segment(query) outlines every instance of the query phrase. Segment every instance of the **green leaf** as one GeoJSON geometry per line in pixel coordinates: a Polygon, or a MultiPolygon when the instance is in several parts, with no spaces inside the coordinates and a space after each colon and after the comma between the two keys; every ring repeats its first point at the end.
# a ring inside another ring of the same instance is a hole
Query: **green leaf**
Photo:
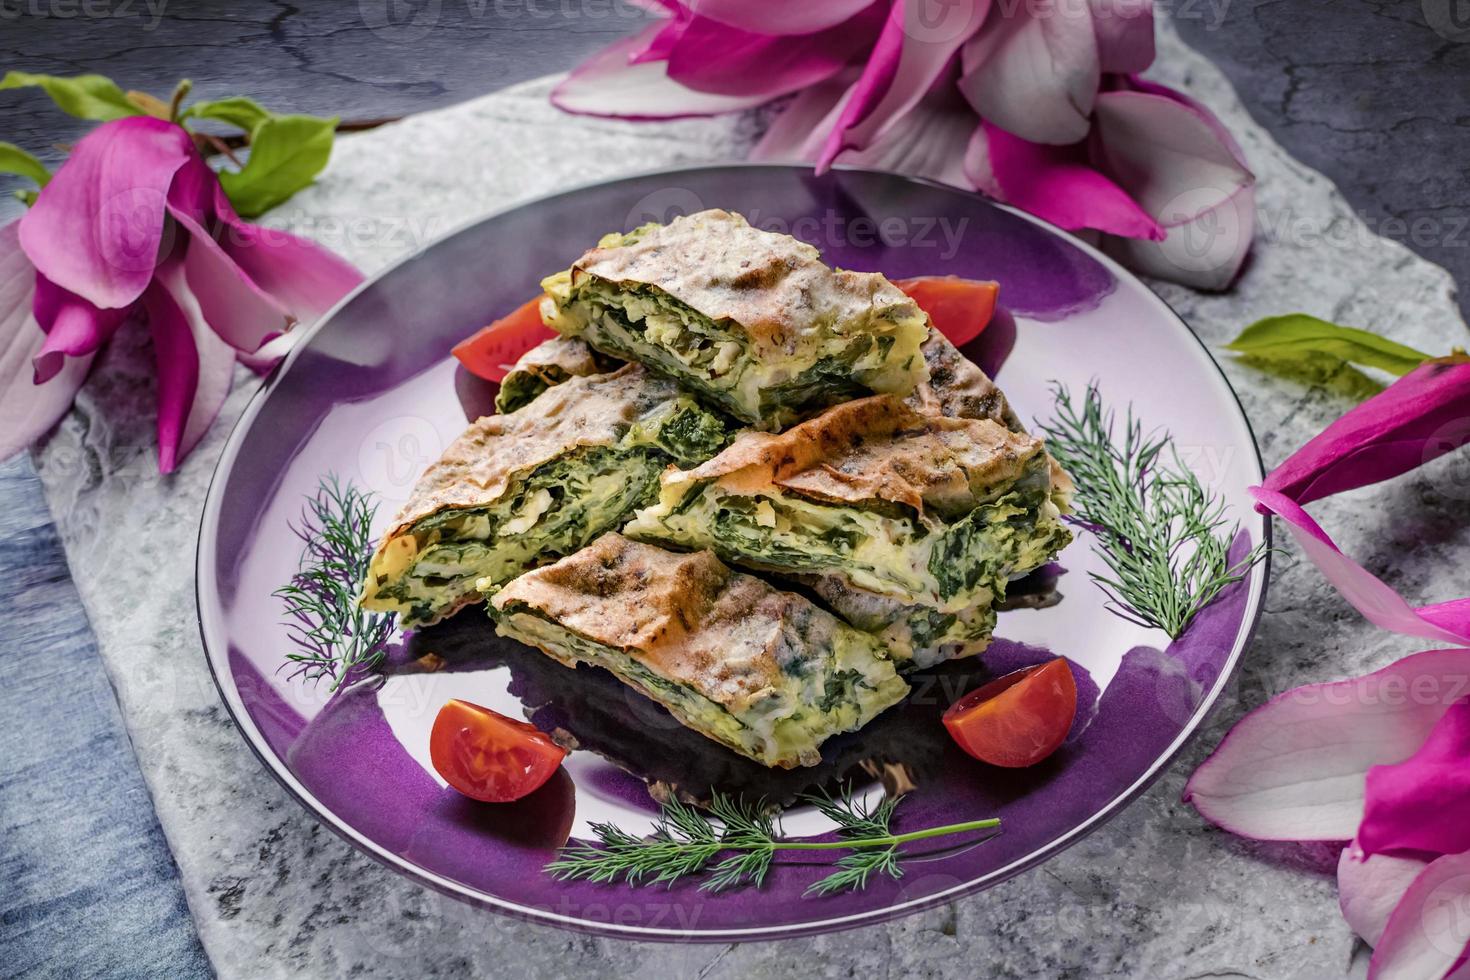
{"type": "Polygon", "coordinates": [[[236,127],[248,133],[253,133],[258,126],[273,117],[272,113],[251,99],[240,96],[195,103],[185,111],[183,118],[197,118],[217,120],[236,127]]]}
{"type": "Polygon", "coordinates": [[[283,202],[299,190],[309,185],[326,164],[329,158],[337,122],[336,117],[326,119],[302,115],[270,116],[259,123],[251,135],[249,156],[242,170],[220,172],[220,182],[235,208],[244,217],[254,217],[283,202]]]}
{"type": "Polygon", "coordinates": [[[39,159],[17,146],[0,140],[0,172],[28,177],[42,188],[51,180],[51,174],[39,159]]]}
{"type": "Polygon", "coordinates": [[[0,91],[28,87],[42,87],[61,110],[75,117],[91,120],[106,121],[147,114],[136,106],[114,82],[104,76],[93,74],[65,77],[10,71],[0,81],[0,91]]]}
{"type": "Polygon", "coordinates": [[[1308,386],[1319,386],[1329,391],[1357,401],[1363,401],[1381,392],[1385,386],[1340,358],[1320,351],[1311,351],[1285,359],[1276,359],[1261,355],[1242,355],[1239,363],[1308,386]]]}
{"type": "Polygon", "coordinates": [[[1317,372],[1321,372],[1324,354],[1342,365],[1355,364],[1379,369],[1398,376],[1406,374],[1433,356],[1363,330],[1336,325],[1305,314],[1297,313],[1263,319],[1246,328],[1226,349],[1274,363],[1299,362],[1317,372]]]}

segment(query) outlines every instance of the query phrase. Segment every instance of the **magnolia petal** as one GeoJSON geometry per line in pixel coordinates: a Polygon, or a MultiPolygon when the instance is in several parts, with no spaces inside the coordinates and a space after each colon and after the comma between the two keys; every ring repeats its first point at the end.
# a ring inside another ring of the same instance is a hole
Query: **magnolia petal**
{"type": "Polygon", "coordinates": [[[1268,476],[1264,485],[1302,504],[1350,489],[1380,482],[1414,469],[1470,441],[1470,359],[1460,355],[1426,362],[1342,416],[1291,456],[1268,476]]]}
{"type": "Polygon", "coordinates": [[[685,0],[684,6],[697,15],[746,31],[769,35],[809,34],[839,25],[873,4],[875,0],[805,0],[799,3],[788,0],[685,0]]]}
{"type": "Polygon", "coordinates": [[[1470,597],[1427,606],[1419,607],[1416,611],[1418,615],[1435,625],[1445,629],[1454,634],[1470,637],[1470,597]]]}
{"type": "Polygon", "coordinates": [[[817,160],[818,172],[825,170],[845,149],[864,150],[884,138],[899,120],[925,98],[949,71],[957,51],[980,27],[990,9],[990,0],[902,0],[891,8],[863,72],[845,104],[817,160]]]}
{"type": "Polygon", "coordinates": [[[800,93],[779,112],[748,156],[753,161],[814,163],[819,155],[827,134],[831,130],[853,90],[857,72],[848,70],[800,93]]]}
{"type": "Polygon", "coordinates": [[[1353,839],[1363,816],[1365,776],[1371,767],[1401,762],[1419,750],[1470,674],[1470,649],[1421,652],[1364,677],[1297,688],[1276,697],[1245,716],[1190,778],[1184,796],[1206,819],[1235,834],[1257,839],[1295,841],[1353,839]]]}
{"type": "Polygon", "coordinates": [[[976,122],[971,108],[942,80],[934,91],[895,122],[889,130],[863,150],[847,150],[838,157],[837,162],[922,177],[960,187],[970,187],[964,164],[966,149],[976,122]]]}
{"type": "Polygon", "coordinates": [[[178,126],[146,115],[106,122],[81,139],[20,222],[20,244],[40,275],[101,308],[122,308],[141,296],[153,274],[165,233],[165,200],[174,175],[195,152],[189,135],[178,126]]]}
{"type": "Polygon", "coordinates": [[[746,96],[759,93],[770,99],[813,86],[840,72],[854,56],[871,45],[884,20],[882,7],[874,5],[850,21],[816,34],[774,36],[743,31],[704,17],[693,17],[677,26],[677,38],[667,45],[667,78],[697,91],[730,96],[746,96]]]}
{"type": "Polygon", "coordinates": [[[1343,849],[1337,871],[1340,909],[1346,922],[1370,947],[1378,944],[1392,912],[1416,877],[1422,872],[1428,862],[1424,859],[1383,855],[1366,856],[1354,845],[1343,849]]]}
{"type": "Polygon", "coordinates": [[[90,368],[92,354],[66,359],[44,384],[32,383],[33,361],[47,338],[31,312],[36,273],[18,244],[18,221],[0,227],[0,461],[6,460],[44,435],[65,415],[90,368]]]}
{"type": "Polygon", "coordinates": [[[746,109],[762,104],[771,97],[762,92],[740,95],[722,95],[693,91],[668,78],[665,62],[630,63],[630,58],[653,41],[662,25],[654,24],[635,35],[615,42],[576,68],[551,93],[552,104],[569,113],[628,119],[663,119],[709,115],[746,109]]]}
{"type": "Polygon", "coordinates": [[[1086,137],[1100,80],[1098,41],[1089,5],[1068,0],[1042,0],[1036,3],[1000,4],[978,34],[964,46],[962,57],[963,75],[958,86],[979,114],[989,122],[1021,138],[1038,143],[1071,144],[1086,137]]]}
{"type": "Polygon", "coordinates": [[[1152,0],[1088,0],[1096,35],[1100,70],[1104,73],[1134,73],[1143,71],[1153,62],[1155,55],[1155,42],[1152,0]]]}
{"type": "Polygon", "coordinates": [[[261,289],[244,269],[234,261],[204,227],[182,211],[174,211],[170,210],[187,236],[184,244],[182,264],[189,291],[197,300],[209,325],[222,340],[241,351],[253,352],[270,338],[290,328],[294,318],[279,301],[261,289]]]}
{"type": "Polygon", "coordinates": [[[269,228],[243,221],[232,210],[222,188],[215,184],[214,216],[223,224],[220,246],[231,261],[241,269],[258,288],[271,296],[297,321],[303,324],[313,322],[361,284],[364,276],[358,269],[331,250],[313,241],[279,229],[269,228]]]}
{"type": "Polygon", "coordinates": [[[1204,212],[1215,209],[1254,184],[1254,175],[1219,137],[1217,129],[1190,105],[1154,92],[1108,91],[1098,95],[1095,108],[1097,130],[1093,146],[1094,162],[1165,226],[1185,224],[1204,212]]]}
{"type": "MultiPolygon", "coordinates": [[[[1122,236],[1162,239],[1166,232],[1116,184],[1084,161],[1080,147],[1057,147],[1025,140],[987,121],[982,125],[990,177],[1004,200],[1068,230],[1092,228],[1122,236]]],[[[979,177],[971,166],[971,178],[979,177]]],[[[972,160],[977,153],[972,146],[972,160]]]]}
{"type": "Polygon", "coordinates": [[[161,266],[143,298],[153,337],[157,379],[159,468],[162,473],[171,473],[205,433],[228,395],[235,361],[235,350],[218,337],[206,322],[198,302],[189,290],[183,261],[170,261],[161,266]]]}
{"type": "Polygon", "coordinates": [[[1148,91],[1125,89],[1100,93],[1096,105],[1096,127],[1091,144],[1093,162],[1113,179],[1169,232],[1157,244],[1123,243],[1109,250],[1141,272],[1207,289],[1225,289],[1238,273],[1253,238],[1255,218],[1254,177],[1223,127],[1202,107],[1152,83],[1148,91]]]}
{"type": "Polygon", "coordinates": [[[34,384],[41,384],[53,377],[61,370],[66,357],[79,357],[92,354],[115,332],[128,315],[128,309],[99,309],[86,300],[56,285],[36,273],[32,310],[36,321],[47,336],[33,358],[34,384]]]}
{"type": "Polygon", "coordinates": [[[1470,851],[1470,678],[1465,679],[1466,696],[1451,706],[1416,753],[1402,763],[1376,767],[1367,773],[1364,818],[1358,834],[1360,848],[1369,855],[1408,850],[1440,854],[1470,851]]]}
{"type": "MultiPolygon", "coordinates": [[[[1405,601],[1397,592],[1340,551],[1322,528],[1299,506],[1284,494],[1261,487],[1250,487],[1249,491],[1263,510],[1274,513],[1285,522],[1294,539],[1332,585],[1368,620],[1381,628],[1407,635],[1460,645],[1470,645],[1470,634],[1449,628],[1422,615],[1405,601]]],[[[1455,622],[1447,616],[1442,622],[1455,622]]]]}
{"type": "Polygon", "coordinates": [[[1445,977],[1461,965],[1470,949],[1470,915],[1465,914],[1470,905],[1470,852],[1442,856],[1430,862],[1411,884],[1389,918],[1370,963],[1369,980],[1417,980],[1445,977]]]}
{"type": "Polygon", "coordinates": [[[1107,238],[1103,244],[1104,251],[1136,272],[1206,291],[1221,291],[1229,288],[1239,274],[1252,244],[1255,222],[1255,192],[1253,186],[1244,189],[1221,205],[1178,224],[1181,212],[1167,212],[1159,217],[1176,222],[1165,230],[1162,240],[1152,241],[1135,238],[1107,238]]]}

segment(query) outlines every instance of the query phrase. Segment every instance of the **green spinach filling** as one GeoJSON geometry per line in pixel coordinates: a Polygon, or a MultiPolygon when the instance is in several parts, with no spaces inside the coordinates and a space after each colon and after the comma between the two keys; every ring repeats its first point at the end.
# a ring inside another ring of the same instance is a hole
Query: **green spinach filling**
{"type": "Polygon", "coordinates": [[[625,531],[630,537],[692,548],[709,547],[727,561],[756,569],[793,574],[833,573],[860,588],[947,613],[1002,598],[1009,578],[1042,564],[1071,539],[1050,501],[1043,472],[1041,480],[1029,475],[999,490],[1000,495],[950,524],[922,517],[898,505],[859,507],[819,502],[775,489],[753,494],[727,492],[716,482],[666,487],[662,501],[641,511],[625,531]]]}

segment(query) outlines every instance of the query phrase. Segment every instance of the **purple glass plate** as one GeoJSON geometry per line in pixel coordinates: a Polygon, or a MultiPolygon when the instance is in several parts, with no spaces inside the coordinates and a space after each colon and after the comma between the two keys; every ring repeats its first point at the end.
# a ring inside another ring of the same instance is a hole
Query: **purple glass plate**
{"type": "MultiPolygon", "coordinates": [[[[611,821],[634,833],[648,829],[654,809],[641,783],[589,750],[571,753],[563,776],[516,805],[476,805],[446,788],[427,763],[427,735],[437,709],[454,696],[517,715],[529,710],[541,726],[583,723],[643,759],[682,759],[690,736],[657,707],[615,684],[596,697],[598,677],[544,665],[536,653],[487,638],[491,628],[472,610],[451,621],[454,630],[423,632],[386,673],[333,695],[280,669],[290,647],[273,591],[292,574],[300,547],[289,529],[321,476],[332,472],[380,495],[379,529],[486,394],[457,372],[448,350],[457,340],[536,293],[540,277],[567,264],[604,232],[711,206],[741,211],[755,224],[808,239],[833,265],[900,276],[949,274],[1000,281],[1002,312],[972,354],[993,370],[1024,419],[1050,416],[1053,380],[1078,391],[1095,378],[1107,399],[1172,432],[1188,464],[1221,495],[1242,527],[1237,549],[1265,540],[1270,528],[1243,491],[1263,477],[1252,434],[1233,393],[1204,348],[1166,304],[1114,262],[1043,223],[965,192],[891,175],[847,170],[818,177],[798,167],[736,165],[651,174],[569,191],[476,222],[409,257],[360,287],[307,335],[254,399],[228,441],[208,496],[201,529],[197,575],[201,630],[210,665],[226,705],[264,765],[319,820],[380,862],[444,893],[528,919],[619,937],[727,941],[787,937],[881,922],[998,883],[1073,844],[1140,794],[1179,751],[1223,690],[1259,615],[1267,574],[1264,563],[1214,603],[1178,643],[1112,615],[1086,573],[1101,567],[1085,537],[1061,555],[1063,601],[1048,609],[1004,612],[985,668],[997,672],[1059,654],[1074,661],[1086,703],[1068,744],[1046,764],[1020,773],[997,772],[967,758],[942,737],[935,715],[975,678],[944,670],[925,680],[895,719],[834,746],[833,753],[866,751],[865,739],[902,743],[921,755],[924,779],[899,809],[899,831],[995,815],[1005,822],[999,835],[910,856],[902,880],[876,879],[863,892],[805,899],[804,889],[830,869],[819,863],[781,863],[763,887],[710,895],[692,884],[652,888],[555,882],[540,869],[567,835],[587,839],[591,821],[611,821]],[[450,633],[482,638],[479,652],[461,656],[450,633]],[[429,670],[415,656],[440,653],[451,669],[429,670]]],[[[825,834],[832,826],[808,807],[797,807],[784,820],[790,834],[825,834]]]]}

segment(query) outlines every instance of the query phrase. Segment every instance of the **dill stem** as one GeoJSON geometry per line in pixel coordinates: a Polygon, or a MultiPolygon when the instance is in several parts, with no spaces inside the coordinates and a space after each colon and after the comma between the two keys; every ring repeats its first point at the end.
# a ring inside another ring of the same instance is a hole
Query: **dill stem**
{"type": "Polygon", "coordinates": [[[982,829],[991,829],[1002,824],[999,818],[989,818],[914,831],[903,834],[869,838],[856,838],[826,842],[772,841],[768,842],[734,843],[728,844],[725,849],[732,850],[766,848],[798,850],[846,849],[881,846],[886,847],[918,840],[982,829]]]}

